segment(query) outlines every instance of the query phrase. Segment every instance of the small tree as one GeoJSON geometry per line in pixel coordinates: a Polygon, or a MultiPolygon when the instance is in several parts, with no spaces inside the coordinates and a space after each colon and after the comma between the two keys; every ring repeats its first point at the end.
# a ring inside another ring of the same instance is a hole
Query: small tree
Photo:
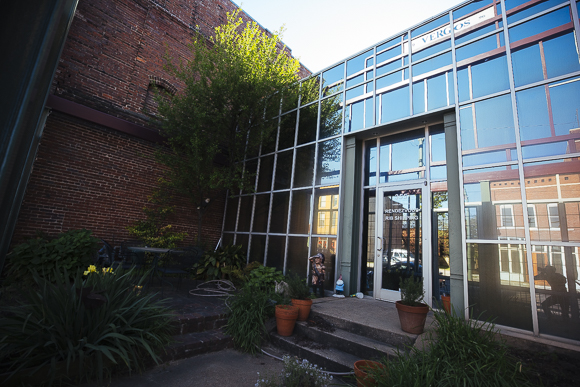
{"type": "Polygon", "coordinates": [[[254,22],[243,23],[238,11],[228,14],[228,23],[216,28],[213,36],[207,38],[199,33],[195,35],[189,47],[192,54],[192,60],[177,63],[167,55],[167,70],[185,84],[185,89],[167,101],[158,98],[163,130],[170,150],[158,152],[158,160],[168,167],[167,179],[174,189],[190,198],[198,210],[198,244],[201,243],[202,218],[213,195],[226,189],[237,192],[242,189],[250,189],[248,172],[244,175],[244,154],[257,155],[262,140],[269,138],[277,127],[281,96],[285,93],[290,100],[295,98],[295,87],[291,87],[298,79],[299,62],[281,47],[280,37],[276,34],[269,36],[254,22]]]}

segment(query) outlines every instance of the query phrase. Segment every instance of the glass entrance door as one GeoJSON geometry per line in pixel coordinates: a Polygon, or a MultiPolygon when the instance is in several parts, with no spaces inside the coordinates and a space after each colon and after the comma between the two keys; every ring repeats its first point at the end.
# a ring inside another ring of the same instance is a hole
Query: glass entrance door
{"type": "MultiPolygon", "coordinates": [[[[376,250],[375,263],[374,294],[380,299],[393,302],[400,299],[399,283],[401,278],[407,278],[412,276],[418,279],[423,277],[424,248],[429,251],[428,246],[423,245],[423,235],[430,235],[424,228],[428,226],[425,215],[428,204],[423,201],[427,199],[423,191],[424,187],[423,183],[378,189],[377,195],[376,250]]],[[[424,283],[424,289],[429,289],[429,275],[424,283]]],[[[425,301],[429,300],[426,293],[425,301]]]]}

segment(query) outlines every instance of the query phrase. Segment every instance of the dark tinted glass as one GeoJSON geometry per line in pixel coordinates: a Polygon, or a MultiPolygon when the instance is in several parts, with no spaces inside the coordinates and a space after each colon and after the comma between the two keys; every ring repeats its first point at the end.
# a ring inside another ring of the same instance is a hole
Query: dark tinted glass
{"type": "Polygon", "coordinates": [[[336,135],[341,134],[342,110],[342,103],[343,99],[342,95],[337,95],[321,101],[320,133],[319,138],[322,139],[336,135]]]}
{"type": "Polygon", "coordinates": [[[265,233],[267,230],[270,200],[270,194],[261,194],[255,196],[256,203],[254,211],[254,217],[252,231],[265,233]]]}
{"type": "Polygon", "coordinates": [[[274,155],[271,155],[260,158],[260,171],[258,177],[258,186],[257,191],[260,192],[270,191],[271,187],[273,172],[274,155]]]}
{"type": "Polygon", "coordinates": [[[314,141],[316,137],[318,109],[318,103],[316,103],[300,109],[299,116],[298,139],[298,145],[314,141]]]}
{"type": "Polygon", "coordinates": [[[308,145],[310,146],[301,147],[296,149],[296,161],[294,173],[294,187],[298,187],[311,186],[313,182],[314,162],[315,145],[308,145]]]}
{"type": "Polygon", "coordinates": [[[516,26],[509,29],[510,40],[511,44],[520,40],[540,33],[567,23],[571,21],[568,7],[565,7],[550,13],[516,26]]]}
{"type": "Polygon", "coordinates": [[[288,192],[273,193],[272,209],[270,231],[270,233],[286,233],[288,216],[289,204],[290,193],[288,192]]]}
{"type": "Polygon", "coordinates": [[[316,185],[321,185],[336,184],[340,182],[341,156],[341,146],[342,142],[340,138],[334,139],[319,143],[318,147],[318,157],[316,181],[316,185]]]}
{"type": "Polygon", "coordinates": [[[292,168],[293,154],[293,150],[282,152],[277,155],[276,173],[274,185],[274,190],[288,189],[290,186],[292,168]]]}

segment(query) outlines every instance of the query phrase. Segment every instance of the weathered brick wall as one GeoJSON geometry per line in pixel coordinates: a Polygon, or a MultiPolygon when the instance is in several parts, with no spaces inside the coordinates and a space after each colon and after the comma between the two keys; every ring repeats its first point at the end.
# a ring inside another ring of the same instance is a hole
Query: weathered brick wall
{"type": "MultiPolygon", "coordinates": [[[[187,45],[197,24],[202,33],[209,34],[216,25],[226,22],[226,12],[234,11],[235,5],[228,0],[80,0],[51,90],[52,94],[65,99],[154,130],[145,111],[147,92],[151,78],[161,79],[172,88],[180,89],[181,85],[163,70],[163,57],[167,48],[173,56],[187,59],[190,54],[187,45]]],[[[48,119],[13,239],[13,244],[40,231],[52,234],[78,228],[89,228],[99,237],[116,243],[131,238],[125,228],[136,220],[144,218],[143,208],[164,168],[154,161],[155,144],[85,120],[53,110],[48,119]]],[[[225,193],[217,193],[204,217],[203,241],[214,247],[220,237],[225,199],[225,193]]],[[[190,235],[187,242],[193,243],[197,234],[197,212],[186,198],[177,198],[177,208],[170,221],[176,231],[185,231],[190,235]]]]}

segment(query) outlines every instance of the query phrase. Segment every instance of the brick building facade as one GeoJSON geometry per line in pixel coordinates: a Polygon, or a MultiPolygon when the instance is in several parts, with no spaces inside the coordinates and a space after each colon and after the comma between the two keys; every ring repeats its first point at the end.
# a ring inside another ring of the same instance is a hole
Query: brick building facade
{"type": "MultiPolygon", "coordinates": [[[[72,229],[85,228],[92,230],[96,236],[114,243],[130,238],[126,228],[136,220],[144,218],[143,208],[162,174],[163,167],[154,161],[154,153],[163,140],[151,120],[153,84],[174,94],[182,85],[165,72],[163,56],[167,49],[174,57],[187,59],[190,54],[187,46],[196,29],[208,37],[216,26],[227,21],[227,13],[235,10],[238,5],[228,0],[96,0],[86,1],[80,0],[53,81],[47,107],[53,109],[48,117],[15,230],[12,244],[39,231],[54,234],[72,229]]],[[[204,218],[203,241],[214,247],[220,237],[226,196],[224,192],[216,194],[204,218]]],[[[193,243],[197,235],[197,212],[185,197],[176,197],[176,210],[170,221],[176,231],[188,232],[187,243],[193,243]]],[[[308,71],[302,67],[302,76],[308,75],[308,71]]],[[[242,13],[244,20],[251,20],[249,16],[242,13]]]]}

